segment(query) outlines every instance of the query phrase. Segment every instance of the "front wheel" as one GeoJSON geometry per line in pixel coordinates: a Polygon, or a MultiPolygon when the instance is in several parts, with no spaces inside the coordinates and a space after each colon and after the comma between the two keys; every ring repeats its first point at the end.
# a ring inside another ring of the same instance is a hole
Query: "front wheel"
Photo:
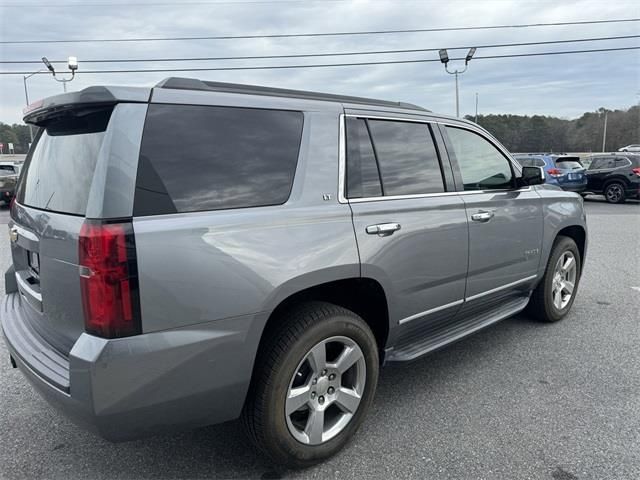
{"type": "Polygon", "coordinates": [[[559,236],[555,242],[549,258],[544,276],[534,291],[528,306],[528,312],[537,320],[548,322],[556,322],[565,317],[574,302],[581,273],[581,259],[579,250],[574,240],[564,236],[559,236]]]}
{"type": "Polygon", "coordinates": [[[313,302],[297,308],[282,316],[280,325],[265,338],[257,359],[253,382],[243,413],[244,424],[253,443],[275,463],[294,468],[303,468],[322,461],[339,451],[353,435],[363,420],[372,402],[377,383],[379,364],[376,340],[367,324],[353,312],[328,303],[313,302]]]}

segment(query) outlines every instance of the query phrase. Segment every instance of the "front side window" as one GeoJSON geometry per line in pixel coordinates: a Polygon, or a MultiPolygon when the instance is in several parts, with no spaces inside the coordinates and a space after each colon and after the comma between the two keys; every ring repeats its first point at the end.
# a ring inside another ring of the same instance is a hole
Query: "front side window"
{"type": "Polygon", "coordinates": [[[460,128],[447,126],[446,130],[460,169],[465,190],[509,189],[515,184],[513,174],[509,160],[490,142],[476,133],[460,128]]]}
{"type": "Polygon", "coordinates": [[[228,107],[153,104],[149,107],[142,140],[134,206],[134,215],[148,215],[239,208],[283,204],[288,198],[292,187],[302,135],[303,116],[302,112],[228,107]]]}

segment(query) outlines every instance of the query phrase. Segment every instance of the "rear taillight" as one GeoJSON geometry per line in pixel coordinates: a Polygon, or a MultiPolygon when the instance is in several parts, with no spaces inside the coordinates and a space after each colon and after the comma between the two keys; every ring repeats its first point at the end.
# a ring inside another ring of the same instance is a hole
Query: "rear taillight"
{"type": "Polygon", "coordinates": [[[558,177],[563,175],[563,173],[560,169],[554,168],[552,168],[547,171],[549,174],[550,175],[554,177],[558,177]]]}
{"type": "Polygon", "coordinates": [[[640,168],[632,168],[633,173],[637,175],[638,176],[640,176],[640,168]]]}
{"type": "Polygon", "coordinates": [[[79,239],[79,261],[80,279],[86,331],[97,336],[108,338],[124,337],[141,333],[140,311],[135,244],[131,222],[115,223],[106,223],[86,220],[81,229],[79,239]]]}

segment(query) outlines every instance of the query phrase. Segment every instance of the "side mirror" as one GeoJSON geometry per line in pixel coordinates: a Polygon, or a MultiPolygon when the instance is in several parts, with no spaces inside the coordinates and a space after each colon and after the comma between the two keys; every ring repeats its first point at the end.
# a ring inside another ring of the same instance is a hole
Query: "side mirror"
{"type": "Polygon", "coordinates": [[[522,166],[522,174],[519,180],[520,186],[529,186],[543,184],[545,183],[545,175],[543,167],[531,166],[522,166]]]}

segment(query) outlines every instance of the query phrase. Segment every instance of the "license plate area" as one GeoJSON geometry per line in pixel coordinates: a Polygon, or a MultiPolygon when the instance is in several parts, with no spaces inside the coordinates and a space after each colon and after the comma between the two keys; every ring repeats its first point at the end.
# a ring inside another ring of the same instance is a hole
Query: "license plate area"
{"type": "Polygon", "coordinates": [[[39,253],[27,250],[26,252],[27,256],[27,261],[29,269],[29,273],[31,274],[33,278],[36,282],[34,283],[39,283],[40,277],[40,264],[39,253]]]}

